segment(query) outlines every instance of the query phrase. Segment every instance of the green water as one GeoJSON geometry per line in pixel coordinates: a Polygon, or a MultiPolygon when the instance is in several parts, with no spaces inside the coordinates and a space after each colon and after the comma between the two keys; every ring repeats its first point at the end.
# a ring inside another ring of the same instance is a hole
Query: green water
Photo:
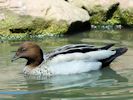
{"type": "Polygon", "coordinates": [[[93,44],[99,46],[101,46],[108,43],[114,43],[117,45],[114,47],[128,47],[128,52],[114,61],[110,66],[110,68],[106,68],[102,70],[85,73],[77,74],[76,75],[58,76],[48,78],[44,77],[27,77],[22,74],[22,70],[24,65],[26,61],[22,59],[19,60],[13,63],[11,63],[11,58],[14,54],[14,50],[18,49],[18,44],[23,42],[8,42],[0,43],[0,100],[133,100],[133,30],[112,30],[104,31],[99,30],[95,31],[87,32],[70,36],[60,37],[61,38],[55,37],[47,37],[41,40],[35,41],[37,43],[41,46],[45,53],[46,52],[51,51],[51,50],[64,45],[67,44],[82,43],[93,44]]]}

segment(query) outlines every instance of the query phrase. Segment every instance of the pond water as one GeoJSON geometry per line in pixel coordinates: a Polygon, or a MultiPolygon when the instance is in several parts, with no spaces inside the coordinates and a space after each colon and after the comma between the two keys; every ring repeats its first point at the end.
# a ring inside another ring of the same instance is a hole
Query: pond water
{"type": "Polygon", "coordinates": [[[132,100],[133,98],[133,30],[110,30],[106,31],[102,30],[93,30],[91,31],[78,34],[70,36],[60,37],[46,37],[45,39],[34,41],[39,44],[45,52],[51,51],[52,50],[63,45],[68,44],[82,43],[93,44],[99,46],[106,45],[104,44],[110,43],[114,43],[117,45],[114,47],[128,47],[128,52],[114,61],[110,66],[110,68],[105,68],[99,71],[95,71],[91,72],[78,74],[74,75],[58,76],[48,78],[44,77],[27,77],[22,74],[22,70],[24,65],[26,61],[22,59],[15,61],[17,62],[11,63],[11,58],[14,54],[14,50],[18,49],[18,44],[23,42],[8,42],[0,43],[0,100],[132,100]]]}

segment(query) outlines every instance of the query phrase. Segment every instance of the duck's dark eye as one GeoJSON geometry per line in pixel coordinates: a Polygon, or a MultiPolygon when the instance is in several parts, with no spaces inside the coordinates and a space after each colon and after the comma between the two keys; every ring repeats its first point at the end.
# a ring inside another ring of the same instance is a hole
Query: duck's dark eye
{"type": "Polygon", "coordinates": [[[28,50],[26,48],[22,48],[21,50],[22,52],[28,50]]]}

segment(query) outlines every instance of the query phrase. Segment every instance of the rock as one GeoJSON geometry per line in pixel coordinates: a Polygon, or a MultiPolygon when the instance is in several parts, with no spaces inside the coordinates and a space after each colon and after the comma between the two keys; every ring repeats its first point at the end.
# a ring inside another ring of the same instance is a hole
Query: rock
{"type": "Polygon", "coordinates": [[[55,34],[62,33],[60,34],[65,33],[78,32],[82,30],[85,30],[90,29],[91,26],[90,23],[95,26],[96,25],[106,24],[113,25],[122,25],[128,26],[133,25],[132,8],[133,10],[133,0],[38,0],[0,0],[0,25],[2,30],[6,29],[8,30],[1,33],[19,33],[23,32],[26,33],[27,31],[33,33],[43,33],[47,34],[51,33],[55,34]],[[121,3],[115,11],[111,11],[110,7],[117,2],[121,3]],[[104,15],[106,19],[104,22],[103,17],[104,15]],[[110,10],[112,15],[110,17],[110,10]],[[106,12],[109,11],[109,14],[106,12]],[[91,19],[90,17],[89,15],[91,15],[91,19]]]}
{"type": "Polygon", "coordinates": [[[7,0],[0,0],[0,8],[7,6],[7,0]]]}
{"type": "MultiPolygon", "coordinates": [[[[78,7],[72,5],[65,1],[61,0],[38,0],[40,1],[34,0],[8,0],[7,3],[8,1],[8,5],[9,6],[5,7],[12,11],[21,15],[28,15],[36,17],[40,17],[46,20],[54,20],[58,22],[58,21],[62,21],[62,20],[67,22],[69,25],[73,22],[78,21],[84,22],[89,20],[90,16],[89,18],[88,12],[78,7]]],[[[5,0],[1,0],[3,1],[5,0]]]]}
{"type": "Polygon", "coordinates": [[[78,7],[83,7],[83,6],[89,10],[93,10],[96,6],[100,6],[102,9],[106,10],[112,5],[118,2],[120,3],[120,9],[125,9],[123,10],[128,9],[133,9],[133,0],[68,0],[68,2],[72,4],[73,5],[74,5],[78,7]]]}
{"type": "Polygon", "coordinates": [[[35,33],[43,33],[48,34],[50,33],[55,34],[66,33],[66,31],[75,30],[73,29],[78,30],[79,28],[83,28],[84,31],[84,25],[86,30],[87,27],[89,30],[90,26],[87,25],[89,24],[84,24],[89,21],[90,17],[87,11],[81,8],[75,6],[67,2],[67,0],[38,0],[40,1],[34,0],[0,0],[0,9],[2,9],[0,13],[0,20],[5,20],[2,22],[0,22],[0,25],[4,28],[8,29],[8,32],[5,33],[7,33],[11,32],[12,33],[24,33],[28,32],[35,33]],[[80,22],[80,24],[79,24],[72,24],[76,22],[80,22]],[[47,26],[49,27],[45,27],[45,25],[47,26]],[[75,25],[76,25],[76,29],[75,26],[75,25]],[[78,29],[77,28],[78,25],[78,29]],[[86,25],[88,26],[85,26],[86,25]]]}
{"type": "Polygon", "coordinates": [[[89,15],[91,16],[90,20],[91,24],[96,25],[108,24],[113,25],[121,25],[125,27],[129,27],[131,26],[132,28],[133,22],[133,16],[132,18],[133,12],[133,0],[68,0],[68,2],[80,8],[82,8],[87,11],[88,11],[89,15]]]}
{"type": "Polygon", "coordinates": [[[4,13],[0,13],[0,21],[7,19],[6,18],[4,13]]]}

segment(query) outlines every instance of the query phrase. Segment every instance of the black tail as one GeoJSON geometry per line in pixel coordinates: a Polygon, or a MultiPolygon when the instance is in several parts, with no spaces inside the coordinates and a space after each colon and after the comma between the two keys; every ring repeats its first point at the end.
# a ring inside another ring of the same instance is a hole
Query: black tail
{"type": "Polygon", "coordinates": [[[108,66],[109,66],[109,65],[113,60],[119,56],[120,56],[125,53],[128,49],[126,48],[119,48],[112,50],[117,52],[116,53],[110,57],[106,59],[101,60],[102,64],[102,68],[108,66]]]}
{"type": "Polygon", "coordinates": [[[105,50],[106,50],[112,47],[113,46],[115,45],[113,44],[109,44],[105,46],[100,48],[100,49],[105,50]]]}

